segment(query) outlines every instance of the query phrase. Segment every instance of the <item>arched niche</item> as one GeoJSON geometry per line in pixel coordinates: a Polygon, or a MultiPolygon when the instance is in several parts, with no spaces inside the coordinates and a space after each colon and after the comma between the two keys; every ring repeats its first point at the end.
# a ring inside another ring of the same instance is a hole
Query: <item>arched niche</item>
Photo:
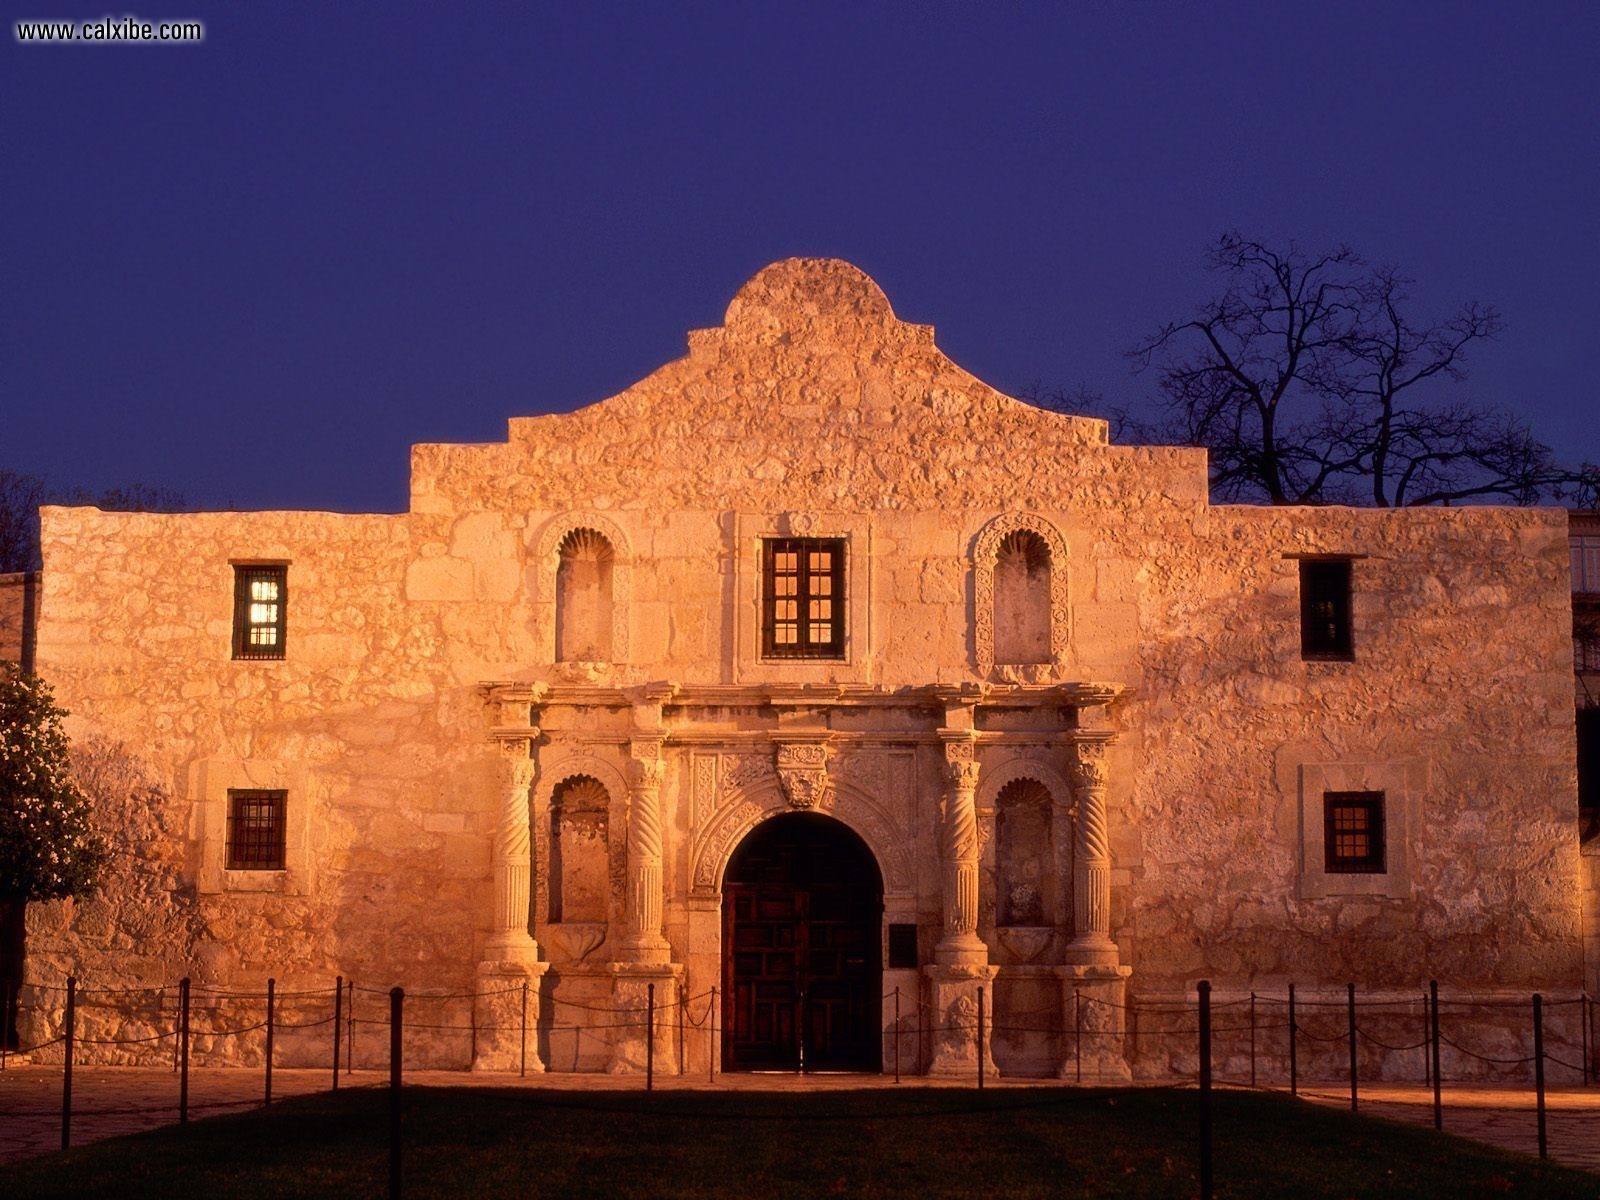
{"type": "Polygon", "coordinates": [[[594,512],[564,513],[545,524],[534,550],[536,601],[551,662],[622,663],[628,661],[633,560],[630,541],[620,526],[608,517],[594,512]]]}
{"type": "Polygon", "coordinates": [[[975,654],[979,675],[989,676],[999,667],[1045,667],[1065,661],[1069,645],[1068,552],[1066,541],[1056,527],[1038,515],[1014,513],[1000,515],[982,528],[973,543],[975,654]]]}

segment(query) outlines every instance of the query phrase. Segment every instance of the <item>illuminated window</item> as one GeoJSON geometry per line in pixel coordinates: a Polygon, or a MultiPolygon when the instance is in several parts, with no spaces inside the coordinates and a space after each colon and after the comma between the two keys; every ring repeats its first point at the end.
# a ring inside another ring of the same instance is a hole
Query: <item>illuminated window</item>
{"type": "Polygon", "coordinates": [[[1324,798],[1325,868],[1326,873],[1365,874],[1382,874],[1386,872],[1384,817],[1384,792],[1325,792],[1324,798]]]}
{"type": "Polygon", "coordinates": [[[233,633],[233,658],[246,660],[281,659],[285,657],[287,566],[254,566],[235,566],[235,599],[233,633]]]}
{"type": "Polygon", "coordinates": [[[285,822],[286,792],[266,790],[230,790],[228,794],[228,818],[226,868],[230,870],[283,870],[285,866],[285,822]]]}
{"type": "Polygon", "coordinates": [[[1302,655],[1304,659],[1348,660],[1354,657],[1351,621],[1351,562],[1347,559],[1302,559],[1300,565],[1302,655]]]}
{"type": "Polygon", "coordinates": [[[763,654],[768,658],[844,658],[844,541],[840,539],[771,539],[764,542],[763,579],[763,654]]]}

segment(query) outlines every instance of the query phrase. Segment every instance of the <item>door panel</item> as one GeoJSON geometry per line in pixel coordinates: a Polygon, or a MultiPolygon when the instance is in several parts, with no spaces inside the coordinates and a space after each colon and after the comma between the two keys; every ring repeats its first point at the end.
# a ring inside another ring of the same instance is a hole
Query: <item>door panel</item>
{"type": "Polygon", "coordinates": [[[758,829],[733,857],[724,886],[724,1066],[734,1070],[877,1070],[881,1064],[881,877],[863,842],[840,823],[808,813],[779,816],[758,829]]]}

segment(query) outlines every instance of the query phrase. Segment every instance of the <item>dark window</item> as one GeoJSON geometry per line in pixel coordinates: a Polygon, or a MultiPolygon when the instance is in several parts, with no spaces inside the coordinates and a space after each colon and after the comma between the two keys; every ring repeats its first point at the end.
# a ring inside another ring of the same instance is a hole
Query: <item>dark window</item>
{"type": "Polygon", "coordinates": [[[230,870],[281,870],[285,868],[285,822],[286,792],[265,790],[229,790],[229,796],[226,868],[230,870]]]}
{"type": "Polygon", "coordinates": [[[844,657],[844,541],[833,539],[770,539],[763,543],[763,653],[765,657],[838,659],[844,657]]]}
{"type": "Polygon", "coordinates": [[[889,967],[894,969],[919,967],[917,940],[917,926],[913,923],[891,923],[888,930],[889,967]]]}
{"type": "Polygon", "coordinates": [[[1346,559],[1302,559],[1300,565],[1302,653],[1304,658],[1347,660],[1353,657],[1351,621],[1351,562],[1346,559]]]}
{"type": "Polygon", "coordinates": [[[233,658],[249,660],[281,659],[285,657],[287,566],[272,566],[236,566],[233,636],[233,658]]]}
{"type": "Polygon", "coordinates": [[[1330,873],[1358,873],[1381,874],[1386,872],[1384,814],[1385,800],[1383,792],[1326,792],[1324,796],[1325,820],[1325,872],[1330,873]]]}

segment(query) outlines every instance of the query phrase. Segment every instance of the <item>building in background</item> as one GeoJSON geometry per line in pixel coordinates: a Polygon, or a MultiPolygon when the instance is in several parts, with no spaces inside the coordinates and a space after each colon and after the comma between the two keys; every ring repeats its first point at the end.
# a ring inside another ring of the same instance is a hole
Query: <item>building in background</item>
{"type": "MultiPolygon", "coordinates": [[[[406,1050],[419,1066],[513,1066],[524,984],[533,1009],[533,1058],[554,1070],[634,1070],[642,1064],[646,996],[657,996],[662,1069],[819,1068],[969,1072],[982,1052],[1003,1073],[1123,1078],[1184,1065],[1191,1039],[1162,1037],[1161,1016],[1208,977],[1222,995],[1363,992],[1396,999],[1398,1045],[1429,978],[1486,1003],[1579,993],[1586,980],[1583,908],[1596,909],[1576,826],[1568,520],[1562,511],[1480,507],[1383,510],[1212,505],[1203,450],[1110,445],[1104,421],[1045,412],[1000,394],[955,365],[856,268],[802,258],[768,266],[738,292],[721,327],[690,333],[688,353],[614,398],[565,415],[512,419],[504,443],[415,447],[409,511],[395,516],[284,512],[158,515],[45,509],[36,662],[72,715],[71,733],[128,783],[125,809],[107,814],[120,865],[98,899],[34,907],[29,978],[154,987],[188,974],[212,986],[315,991],[338,975],[438,999],[406,1050]],[[680,1048],[677,997],[691,1000],[680,1048]]],[[[108,1005],[83,1015],[113,1038],[157,1019],[108,1005]]],[[[280,1062],[324,1062],[320,1041],[285,1031],[280,1062]]],[[[1551,1012],[1552,1041],[1579,1043],[1571,1006],[1551,1012]]],[[[1593,563],[1575,518],[1572,569],[1593,563]]]]}

